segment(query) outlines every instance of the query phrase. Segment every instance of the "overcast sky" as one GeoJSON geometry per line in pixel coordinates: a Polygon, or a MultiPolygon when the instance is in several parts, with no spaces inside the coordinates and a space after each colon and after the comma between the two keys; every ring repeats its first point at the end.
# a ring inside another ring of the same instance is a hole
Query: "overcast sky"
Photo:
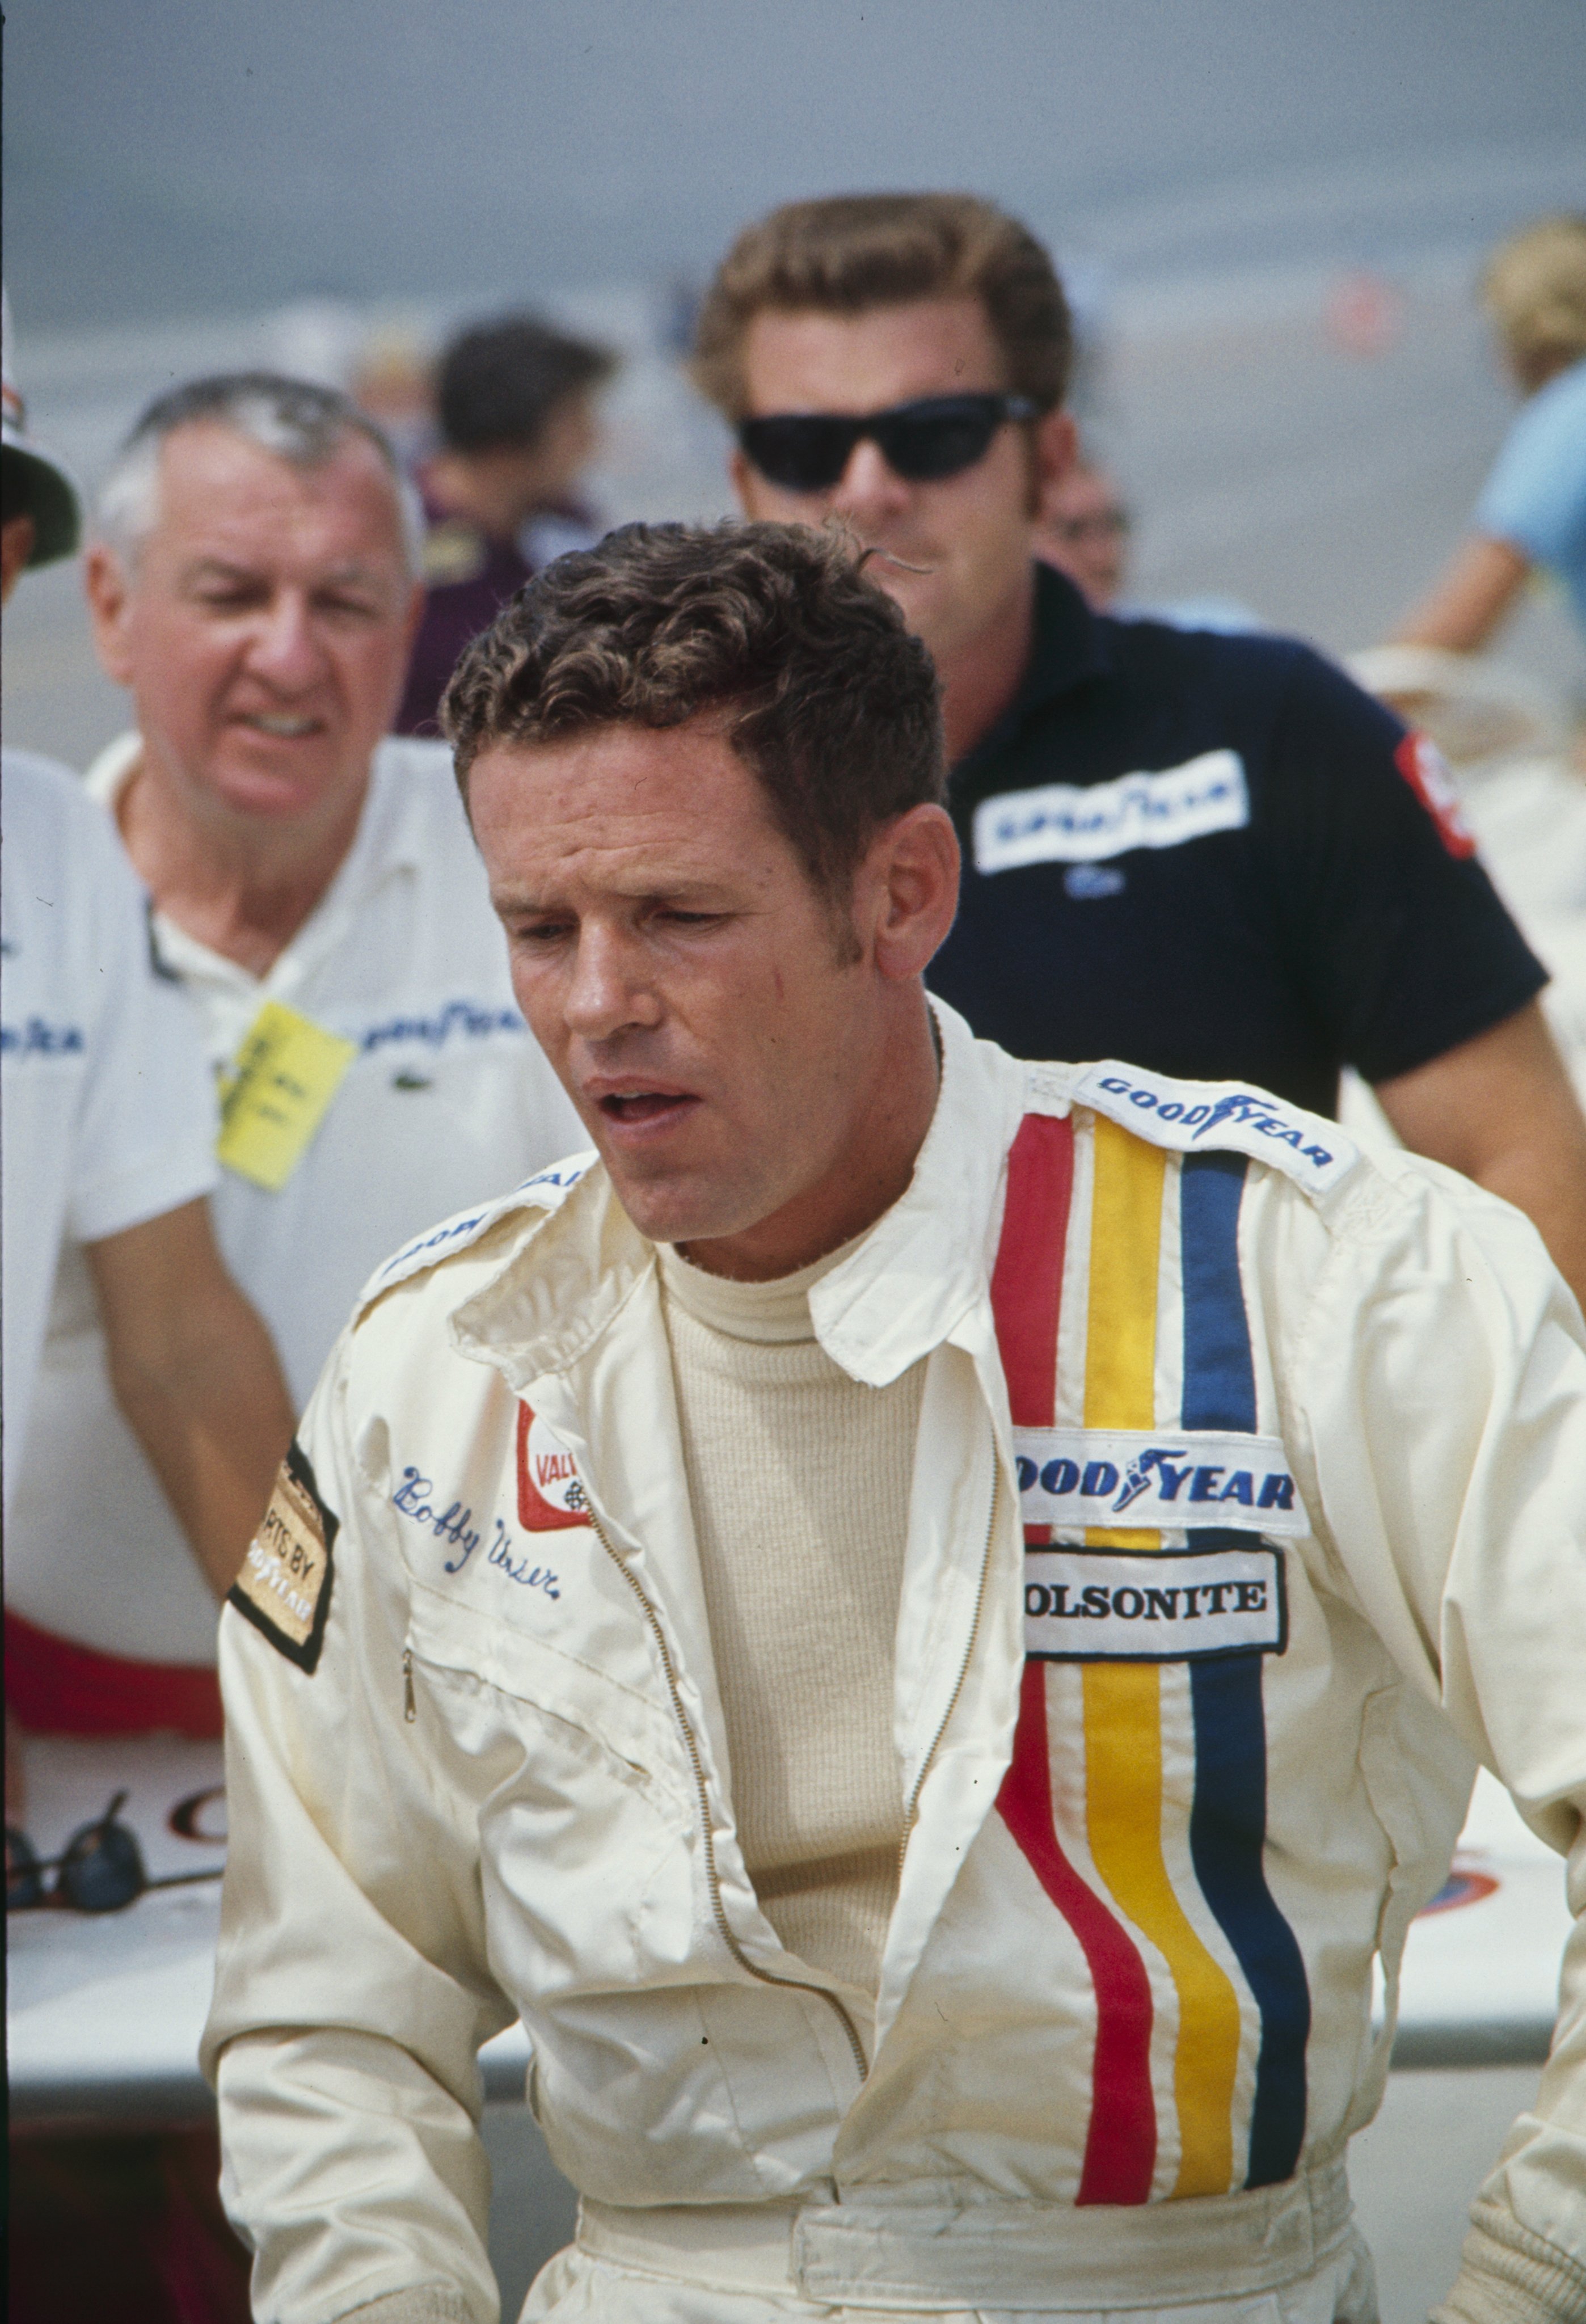
{"type": "Polygon", "coordinates": [[[19,313],[32,328],[245,310],[307,295],[425,298],[700,273],[744,217],[794,194],[864,186],[962,183],[1003,198],[1072,254],[1090,250],[1127,272],[1294,255],[1369,259],[1401,246],[1480,239],[1563,198],[1586,207],[1586,6],[1581,0],[7,0],[5,31],[6,272],[19,313]]]}

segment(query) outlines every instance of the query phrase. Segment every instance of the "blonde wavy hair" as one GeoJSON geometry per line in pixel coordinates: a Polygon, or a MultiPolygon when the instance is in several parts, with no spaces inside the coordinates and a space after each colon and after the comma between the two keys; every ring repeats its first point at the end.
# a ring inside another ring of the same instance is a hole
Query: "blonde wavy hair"
{"type": "Polygon", "coordinates": [[[1482,303],[1502,337],[1513,368],[1527,392],[1533,392],[1556,373],[1586,355],[1586,216],[1564,213],[1534,224],[1499,245],[1488,261],[1480,282],[1482,303]]]}

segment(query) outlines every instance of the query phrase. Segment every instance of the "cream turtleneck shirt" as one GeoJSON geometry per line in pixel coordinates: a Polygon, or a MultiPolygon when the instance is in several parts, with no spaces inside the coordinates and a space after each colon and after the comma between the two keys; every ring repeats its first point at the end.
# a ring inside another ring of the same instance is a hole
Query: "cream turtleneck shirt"
{"type": "Polygon", "coordinates": [[[739,1283],[705,1273],[666,1246],[659,1253],[686,1467],[728,1743],[732,1799],[747,1867],[765,1914],[788,1950],[874,2001],[884,1935],[896,1894],[903,1822],[901,1776],[892,1735],[895,1638],[925,1365],[917,1364],[884,1389],[854,1382],[817,1342],[807,1292],[852,1247],[771,1283],[739,1283]]]}

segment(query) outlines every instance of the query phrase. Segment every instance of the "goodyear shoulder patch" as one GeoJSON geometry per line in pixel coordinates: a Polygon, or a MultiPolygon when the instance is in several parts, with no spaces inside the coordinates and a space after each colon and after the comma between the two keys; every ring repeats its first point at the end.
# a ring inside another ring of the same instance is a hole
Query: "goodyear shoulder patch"
{"type": "Polygon", "coordinates": [[[556,1208],[599,1158],[592,1148],[541,1170],[505,1195],[496,1197],[457,1213],[414,1239],[376,1269],[361,1289],[354,1310],[355,1317],[397,1285],[468,1248],[516,1208],[550,1210],[556,1208]]]}
{"type": "Polygon", "coordinates": [[[1109,1059],[1085,1068],[1072,1084],[1072,1102],[1091,1107],[1148,1141],[1183,1152],[1231,1148],[1279,1169],[1315,1198],[1331,1193],[1355,1168],[1360,1151],[1336,1124],[1257,1089],[1231,1083],[1179,1081],[1109,1059]]]}
{"type": "Polygon", "coordinates": [[[521,1184],[514,1191],[516,1197],[533,1193],[549,1204],[560,1201],[586,1175],[599,1158],[596,1150],[590,1148],[576,1153],[540,1170],[521,1184]]]}
{"type": "Polygon", "coordinates": [[[319,1658],[332,1591],[334,1544],[340,1522],[320,1497],[308,1457],[294,1438],[281,1465],[267,1511],[229,1594],[229,1602],[295,1665],[312,1675],[319,1658]]]}

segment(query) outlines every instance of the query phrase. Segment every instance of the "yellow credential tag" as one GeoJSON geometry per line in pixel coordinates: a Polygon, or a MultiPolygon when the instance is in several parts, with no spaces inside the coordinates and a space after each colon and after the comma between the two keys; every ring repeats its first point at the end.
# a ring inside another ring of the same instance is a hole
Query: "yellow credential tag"
{"type": "Polygon", "coordinates": [[[288,1182],[310,1142],[356,1051],[356,1044],[329,1033],[285,1005],[270,1000],[263,1004],[241,1046],[232,1074],[223,1084],[217,1157],[224,1166],[269,1192],[279,1191],[288,1182]]]}

